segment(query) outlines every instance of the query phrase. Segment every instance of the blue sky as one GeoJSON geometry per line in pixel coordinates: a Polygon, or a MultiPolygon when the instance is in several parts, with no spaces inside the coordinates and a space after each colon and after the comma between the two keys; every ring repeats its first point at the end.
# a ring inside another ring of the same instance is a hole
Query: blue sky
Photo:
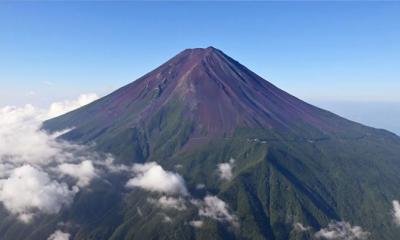
{"type": "MultiPolygon", "coordinates": [[[[400,3],[390,2],[177,2],[1,2],[0,7],[0,105],[20,105],[26,103],[45,105],[53,101],[74,97],[81,93],[93,92],[104,94],[130,82],[156,67],[185,48],[215,46],[279,87],[301,98],[315,103],[340,102],[387,104],[400,104],[400,3]]],[[[331,105],[333,111],[344,110],[331,105]]]]}

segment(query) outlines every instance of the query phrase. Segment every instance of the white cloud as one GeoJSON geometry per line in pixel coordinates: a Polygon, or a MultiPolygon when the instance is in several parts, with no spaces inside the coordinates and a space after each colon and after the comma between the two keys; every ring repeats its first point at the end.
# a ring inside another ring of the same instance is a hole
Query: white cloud
{"type": "Polygon", "coordinates": [[[13,164],[7,163],[0,163],[0,179],[3,178],[4,178],[10,175],[12,171],[15,167],[13,164]]]}
{"type": "MultiPolygon", "coordinates": [[[[114,166],[111,155],[104,156],[91,151],[88,147],[59,140],[56,138],[62,133],[58,132],[51,134],[41,130],[42,122],[54,113],[55,109],[60,112],[60,104],[55,104],[52,111],[36,108],[29,104],[21,108],[7,106],[0,109],[0,201],[9,212],[18,216],[20,220],[27,222],[38,212],[55,213],[64,205],[68,205],[77,190],[76,186],[72,192],[71,187],[59,180],[61,176],[53,173],[61,172],[77,179],[79,187],[87,186],[92,178],[97,174],[96,167],[102,166],[107,171],[119,171],[124,167],[114,166]]],[[[66,110],[72,107],[79,107],[95,97],[90,94],[81,96],[78,100],[70,102],[62,109],[66,110]]]]}
{"type": "Polygon", "coordinates": [[[171,223],[172,222],[172,218],[165,214],[163,214],[163,222],[166,223],[171,223]]]}
{"type": "Polygon", "coordinates": [[[129,172],[133,169],[132,168],[126,165],[119,164],[115,164],[114,161],[114,159],[111,154],[107,154],[106,158],[105,159],[101,161],[97,161],[96,164],[97,165],[105,167],[108,171],[114,173],[129,172]]]}
{"type": "Polygon", "coordinates": [[[164,196],[163,196],[158,199],[149,199],[149,203],[150,202],[161,208],[166,209],[175,209],[179,211],[181,211],[186,210],[186,206],[185,201],[183,198],[179,197],[179,198],[164,196]]]}
{"type": "Polygon", "coordinates": [[[172,219],[168,216],[164,216],[163,221],[165,223],[171,223],[172,221],[172,219]]]}
{"type": "Polygon", "coordinates": [[[64,163],[58,166],[58,170],[63,174],[68,175],[78,180],[77,185],[81,187],[84,187],[88,185],[93,178],[97,177],[96,171],[94,166],[93,165],[92,161],[88,160],[86,160],[82,162],[77,164],[69,163],[64,163]]]}
{"type": "Polygon", "coordinates": [[[195,228],[201,228],[203,226],[204,222],[200,220],[192,220],[194,221],[190,221],[189,224],[195,228]]]}
{"type": "Polygon", "coordinates": [[[60,150],[57,143],[53,137],[45,132],[40,130],[42,115],[43,117],[43,111],[37,109],[30,105],[19,108],[13,107],[5,107],[0,109],[0,161],[4,161],[9,160],[13,162],[41,162],[46,161],[58,154],[60,150]]]}
{"type": "Polygon", "coordinates": [[[393,209],[392,213],[393,213],[394,220],[397,225],[400,225],[400,205],[399,201],[395,200],[393,202],[392,200],[393,209]]]}
{"type": "Polygon", "coordinates": [[[19,217],[19,219],[25,222],[29,222],[33,215],[38,211],[50,214],[58,212],[63,205],[69,205],[72,201],[77,189],[70,190],[67,185],[50,179],[47,173],[29,165],[24,165],[14,169],[9,178],[0,180],[0,200],[9,211],[19,217]]]}
{"type": "Polygon", "coordinates": [[[336,240],[362,240],[367,239],[370,234],[369,232],[363,230],[361,227],[357,226],[351,226],[351,224],[347,222],[341,221],[339,222],[333,222],[329,223],[327,227],[322,229],[315,233],[315,237],[319,239],[336,240]]]}
{"type": "Polygon", "coordinates": [[[70,234],[68,233],[63,232],[59,230],[56,231],[46,239],[49,240],[69,240],[70,238],[70,234]]]}
{"type": "Polygon", "coordinates": [[[59,156],[66,148],[70,148],[72,145],[56,140],[60,133],[49,134],[41,129],[42,122],[55,114],[55,112],[62,113],[72,108],[76,108],[96,98],[96,94],[84,94],[74,101],[65,101],[72,103],[67,106],[63,107],[61,103],[53,103],[49,110],[39,109],[29,104],[19,108],[11,106],[0,108],[0,162],[8,161],[17,162],[42,163],[47,163],[55,157],[59,158],[59,156]]]}
{"type": "Polygon", "coordinates": [[[135,177],[130,179],[126,184],[127,187],[138,187],[149,191],[170,194],[177,194],[188,195],[188,192],[186,188],[185,183],[183,179],[179,174],[167,171],[164,170],[161,166],[154,162],[142,164],[135,164],[133,168],[133,172],[137,175],[135,177]]]}
{"type": "Polygon", "coordinates": [[[229,162],[225,163],[221,163],[217,165],[219,174],[221,179],[227,180],[231,180],[233,176],[232,169],[233,169],[235,160],[232,157],[229,162]]]}
{"type": "Polygon", "coordinates": [[[234,226],[238,226],[238,221],[237,217],[233,214],[230,213],[227,204],[216,196],[213,196],[207,195],[204,199],[203,201],[199,201],[195,200],[191,202],[193,203],[199,207],[199,215],[212,218],[218,221],[224,222],[228,222],[234,225],[234,226]]]}
{"type": "Polygon", "coordinates": [[[80,107],[88,104],[98,99],[98,95],[93,93],[89,93],[89,94],[81,94],[77,100],[70,101],[68,100],[61,102],[56,102],[51,104],[47,116],[47,118],[51,118],[56,117],[68,112],[76,109],[80,107]]]}
{"type": "Polygon", "coordinates": [[[301,223],[297,222],[293,224],[293,226],[296,231],[303,232],[311,230],[311,227],[309,226],[305,226],[301,223]]]}

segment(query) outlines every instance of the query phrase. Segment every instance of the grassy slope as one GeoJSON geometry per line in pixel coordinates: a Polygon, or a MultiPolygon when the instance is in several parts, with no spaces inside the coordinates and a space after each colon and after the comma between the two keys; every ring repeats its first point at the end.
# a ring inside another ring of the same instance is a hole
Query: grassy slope
{"type": "Polygon", "coordinates": [[[293,231],[293,222],[299,222],[317,229],[325,225],[332,219],[343,219],[370,231],[373,239],[395,239],[400,235],[400,231],[394,225],[390,216],[391,200],[400,198],[395,188],[400,182],[397,156],[400,154],[398,143],[387,140],[376,141],[376,139],[341,140],[335,139],[312,143],[306,142],[274,143],[249,142],[239,134],[231,139],[216,140],[203,148],[165,158],[160,162],[165,168],[173,170],[176,163],[184,165],[179,171],[184,177],[193,196],[200,197],[207,192],[215,194],[228,203],[240,220],[241,228],[236,230],[212,220],[207,220],[205,227],[201,230],[194,229],[185,223],[196,218],[196,208],[190,207],[186,212],[178,212],[173,210],[161,211],[147,202],[149,194],[140,190],[128,191],[123,188],[123,180],[116,176],[112,179],[116,182],[112,186],[100,181],[93,183],[92,189],[82,192],[77,196],[73,205],[56,216],[48,216],[33,225],[19,225],[9,218],[0,218],[0,233],[4,239],[41,239],[54,230],[59,222],[71,224],[69,228],[74,234],[74,239],[186,239],[190,238],[205,239],[228,239],[236,236],[245,239],[309,239],[309,236],[293,231]],[[231,157],[236,159],[233,181],[220,181],[215,171],[217,163],[226,162],[231,157]],[[206,191],[194,190],[197,183],[204,183],[207,187],[206,191]],[[163,223],[163,212],[174,219],[172,223],[163,223]],[[138,207],[145,216],[139,216],[138,207]]]}

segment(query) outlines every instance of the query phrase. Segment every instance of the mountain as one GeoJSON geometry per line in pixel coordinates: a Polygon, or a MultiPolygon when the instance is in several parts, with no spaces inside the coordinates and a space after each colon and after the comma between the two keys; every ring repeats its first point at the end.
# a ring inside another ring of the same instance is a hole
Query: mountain
{"type": "MultiPolygon", "coordinates": [[[[304,139],[317,139],[335,136],[360,137],[364,135],[367,128],[348,121],[304,102],[275,87],[217,49],[210,47],[205,49],[187,49],[156,69],[137,80],[90,105],[49,121],[45,122],[45,128],[53,131],[73,127],[74,130],[65,135],[64,138],[85,143],[95,141],[100,144],[100,148],[110,151],[122,160],[139,162],[147,160],[161,148],[184,148],[199,145],[213,139],[224,137],[231,137],[240,129],[257,129],[267,132],[266,138],[304,139]],[[120,143],[116,143],[118,150],[113,152],[115,140],[129,141],[132,143],[120,150],[120,143]]],[[[164,152],[159,154],[172,154],[176,151],[164,152]]]]}
{"type": "Polygon", "coordinates": [[[6,239],[41,239],[55,228],[55,224],[68,221],[73,239],[264,239],[273,240],[316,239],[329,224],[345,222],[359,227],[368,234],[357,234],[358,227],[349,228],[350,233],[329,239],[400,239],[400,229],[392,219],[392,201],[400,198],[400,137],[387,131],[368,127],[348,120],[302,101],[271,84],[219,50],[211,47],[185,50],[154,70],[135,81],[88,105],[45,122],[42,127],[50,132],[73,128],[59,138],[77,143],[92,145],[96,151],[113,154],[118,164],[125,164],[157,162],[166,170],[179,173],[185,180],[189,194],[197,199],[202,199],[207,195],[215,196],[224,201],[237,221],[236,225],[203,215],[204,226],[192,227],[189,222],[198,219],[195,199],[186,211],[165,210],[171,220],[165,223],[165,212],[147,201],[153,194],[140,189],[126,190],[126,177],[110,174],[106,181],[96,180],[91,184],[91,188],[78,194],[71,206],[55,216],[48,216],[35,223],[35,227],[0,221],[0,231],[6,239]],[[232,170],[232,175],[225,180],[216,172],[220,163],[232,170]]]}

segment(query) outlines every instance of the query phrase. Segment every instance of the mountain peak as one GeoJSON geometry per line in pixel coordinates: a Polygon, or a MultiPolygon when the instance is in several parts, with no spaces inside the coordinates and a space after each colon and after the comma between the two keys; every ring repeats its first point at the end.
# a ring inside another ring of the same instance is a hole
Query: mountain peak
{"type": "Polygon", "coordinates": [[[212,46],[208,46],[210,47],[202,48],[188,48],[184,50],[185,53],[185,51],[193,53],[195,52],[198,53],[204,53],[202,54],[206,53],[215,52],[222,51],[212,46]]]}
{"type": "Polygon", "coordinates": [[[182,58],[186,63],[196,64],[198,63],[207,57],[211,56],[212,55],[217,56],[223,52],[211,46],[210,47],[204,48],[189,48],[184,50],[171,59],[170,61],[173,61],[182,62],[182,58]]]}

